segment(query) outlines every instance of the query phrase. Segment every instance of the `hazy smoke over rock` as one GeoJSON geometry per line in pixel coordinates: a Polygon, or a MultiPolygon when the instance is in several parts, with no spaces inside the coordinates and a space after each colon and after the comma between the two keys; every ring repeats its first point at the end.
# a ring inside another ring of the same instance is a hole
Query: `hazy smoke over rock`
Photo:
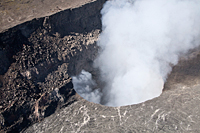
{"type": "Polygon", "coordinates": [[[112,0],[106,2],[101,12],[102,14],[102,23],[103,27],[98,44],[102,49],[99,56],[95,61],[95,66],[100,69],[102,81],[106,83],[104,88],[101,88],[103,96],[102,97],[104,104],[110,106],[119,106],[139,103],[151,99],[160,95],[162,91],[164,83],[171,70],[171,66],[177,64],[179,57],[185,53],[190,49],[197,47],[200,43],[200,0],[112,0]]]}
{"type": "Polygon", "coordinates": [[[74,76],[72,77],[74,88],[78,94],[87,100],[95,103],[100,103],[101,98],[101,94],[98,89],[98,88],[95,87],[97,86],[95,82],[95,81],[92,80],[92,75],[88,72],[87,72],[84,70],[82,70],[81,74],[77,76],[74,76]]]}

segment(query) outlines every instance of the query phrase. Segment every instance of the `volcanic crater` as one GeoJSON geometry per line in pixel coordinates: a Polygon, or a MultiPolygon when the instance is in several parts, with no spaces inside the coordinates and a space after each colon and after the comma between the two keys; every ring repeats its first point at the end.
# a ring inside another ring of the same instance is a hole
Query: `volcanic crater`
{"type": "Polygon", "coordinates": [[[140,104],[117,107],[109,107],[89,102],[85,100],[77,94],[73,88],[72,80],[71,76],[79,75],[83,69],[91,73],[94,78],[98,79],[98,71],[92,67],[94,59],[98,56],[98,52],[99,48],[96,43],[101,32],[101,16],[100,12],[105,0],[95,0],[75,8],[66,9],[61,11],[59,10],[53,15],[38,18],[25,22],[4,30],[0,34],[0,96],[1,100],[0,109],[1,132],[72,132],[109,132],[111,128],[113,132],[199,132],[200,118],[199,117],[200,108],[199,104],[200,100],[200,74],[199,70],[200,66],[200,53],[198,49],[189,51],[187,59],[183,57],[176,66],[174,66],[165,84],[162,95],[158,97],[140,104]]]}

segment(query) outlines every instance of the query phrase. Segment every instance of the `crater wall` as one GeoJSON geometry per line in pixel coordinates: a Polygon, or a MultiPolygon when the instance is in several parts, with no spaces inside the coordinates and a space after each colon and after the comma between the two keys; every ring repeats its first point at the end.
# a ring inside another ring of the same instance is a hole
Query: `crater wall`
{"type": "Polygon", "coordinates": [[[101,28],[100,11],[105,1],[103,0],[99,0],[97,1],[92,1],[79,7],[67,9],[50,16],[34,19],[18,25],[5,31],[0,33],[0,83],[1,103],[0,107],[1,111],[0,117],[1,123],[0,127],[2,132],[19,132],[36,122],[42,121],[45,117],[49,116],[58,110],[71,104],[81,98],[76,93],[73,89],[73,86],[71,80],[71,76],[79,73],[83,69],[89,69],[91,62],[97,54],[97,48],[96,44],[101,28]]]}

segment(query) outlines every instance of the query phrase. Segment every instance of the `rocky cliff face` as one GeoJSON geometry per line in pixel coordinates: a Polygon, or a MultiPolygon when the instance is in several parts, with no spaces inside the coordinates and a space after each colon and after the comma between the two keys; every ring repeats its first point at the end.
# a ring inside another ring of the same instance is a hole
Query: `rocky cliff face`
{"type": "MultiPolygon", "coordinates": [[[[35,18],[40,18],[45,16],[49,16],[58,12],[68,10],[66,9],[71,9],[78,8],[88,3],[91,3],[97,1],[95,0],[50,0],[1,0],[0,3],[0,16],[1,20],[0,23],[1,27],[0,28],[0,32],[4,31],[15,26],[24,22],[29,21],[35,18]]],[[[83,15],[86,16],[88,15],[83,15]]]]}
{"type": "Polygon", "coordinates": [[[100,14],[100,10],[105,1],[99,0],[87,4],[81,7],[62,11],[54,15],[33,20],[19,25],[4,32],[0,33],[0,67],[1,107],[0,105],[1,112],[0,117],[1,125],[0,127],[2,132],[18,132],[32,124],[39,121],[52,114],[57,110],[66,107],[76,101],[80,98],[73,89],[73,87],[70,76],[78,74],[83,69],[88,69],[97,54],[97,50],[96,41],[99,35],[101,27],[100,14]]]}
{"type": "Polygon", "coordinates": [[[159,97],[140,104],[121,107],[108,107],[101,105],[88,102],[79,96],[74,90],[71,80],[71,76],[79,74],[82,69],[93,71],[91,68],[92,62],[97,55],[98,49],[96,42],[101,31],[100,11],[105,0],[96,0],[77,8],[67,9],[50,16],[32,20],[14,27],[4,32],[0,33],[0,88],[1,98],[0,111],[1,132],[94,132],[174,132],[199,132],[200,118],[199,114],[200,112],[200,84],[199,61],[200,57],[198,51],[191,51],[190,55],[196,54],[193,58],[187,60],[183,59],[175,66],[166,83],[162,95],[159,97]]]}

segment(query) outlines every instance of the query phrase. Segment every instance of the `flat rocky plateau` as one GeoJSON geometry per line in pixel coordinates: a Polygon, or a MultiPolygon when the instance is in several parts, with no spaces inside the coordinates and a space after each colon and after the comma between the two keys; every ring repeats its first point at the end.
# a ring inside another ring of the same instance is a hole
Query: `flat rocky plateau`
{"type": "Polygon", "coordinates": [[[198,49],[189,51],[187,58],[182,57],[178,64],[174,67],[165,84],[162,94],[158,97],[140,104],[118,107],[109,107],[89,102],[80,97],[74,90],[71,80],[71,76],[79,74],[83,69],[95,74],[92,64],[98,53],[98,48],[96,42],[101,31],[101,19],[100,11],[103,5],[106,0],[59,0],[55,1],[49,0],[43,0],[39,1],[33,0],[2,0],[0,3],[1,28],[0,29],[0,76],[0,132],[15,132],[36,133],[40,132],[51,133],[61,132],[65,133],[72,132],[100,132],[139,133],[143,132],[148,133],[175,133],[200,133],[200,104],[200,53],[198,49]]]}

